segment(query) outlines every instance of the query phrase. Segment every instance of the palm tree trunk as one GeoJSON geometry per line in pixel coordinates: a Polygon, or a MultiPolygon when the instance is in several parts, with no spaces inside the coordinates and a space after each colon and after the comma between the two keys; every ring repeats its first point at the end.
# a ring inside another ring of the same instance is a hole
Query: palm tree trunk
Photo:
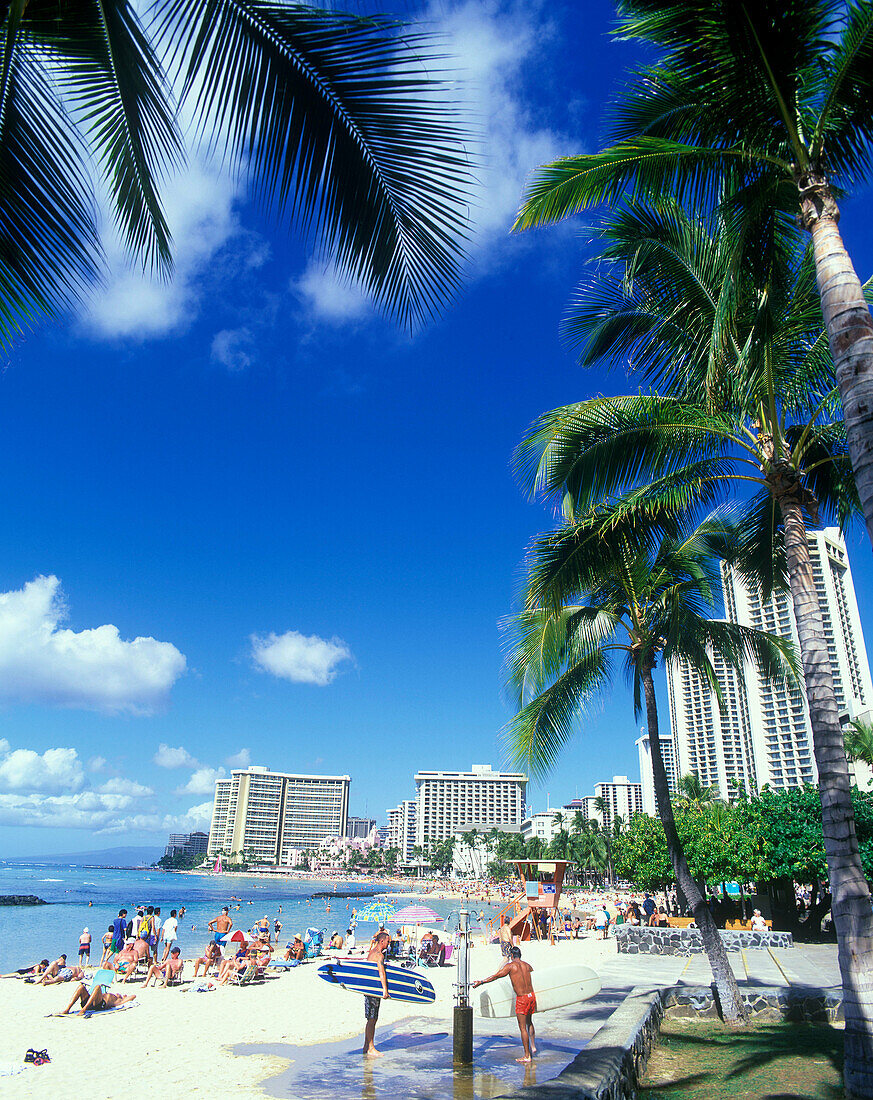
{"type": "Polygon", "coordinates": [[[644,689],[653,780],[659,816],[664,829],[667,846],[677,883],[691,907],[712,972],[722,1018],[731,1021],[741,1021],[746,1017],[736,980],[729,962],[726,949],[713,917],[697,884],[690,873],[675,823],[666,772],[661,752],[655,691],[651,667],[643,667],[642,680],[644,689]]]}
{"type": "Polygon", "coordinates": [[[784,526],[789,579],[799,639],[822,808],[822,819],[842,983],[845,1021],[845,1079],[847,1096],[873,1098],[873,916],[870,894],[861,861],[855,828],[849,770],[841,731],[823,622],[816,590],[803,513],[796,499],[779,499],[784,526]]]}
{"type": "Polygon", "coordinates": [[[838,229],[839,211],[831,193],[827,179],[814,173],[809,173],[799,179],[802,224],[811,234],[821,305],[842,402],[847,432],[849,452],[869,536],[873,543],[873,321],[859,281],[838,229]]]}

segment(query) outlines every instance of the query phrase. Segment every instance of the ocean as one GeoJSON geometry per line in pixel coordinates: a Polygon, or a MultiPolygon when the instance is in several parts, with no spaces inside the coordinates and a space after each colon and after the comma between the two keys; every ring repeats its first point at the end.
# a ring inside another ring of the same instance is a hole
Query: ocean
{"type": "MultiPolygon", "coordinates": [[[[174,874],[152,870],[122,870],[64,865],[0,863],[0,895],[35,894],[51,904],[34,907],[0,906],[0,972],[8,972],[46,957],[53,959],[64,951],[72,961],[77,958],[79,936],[86,926],[92,935],[91,964],[99,962],[102,950],[101,938],[121,908],[127,908],[129,920],[139,905],[161,906],[163,919],[184,905],[186,912],[176,940],[186,958],[201,954],[209,936],[207,925],[235,897],[240,899],[239,908],[230,909],[235,926],[247,931],[264,915],[282,922],[280,943],[284,944],[310,926],[324,931],[326,941],[337,929],[344,934],[354,909],[369,904],[370,899],[311,899],[311,894],[321,891],[361,891],[397,890],[382,884],[263,879],[256,877],[174,874]]],[[[457,900],[427,900],[425,904],[448,919],[461,906],[457,900]]],[[[475,904],[477,909],[485,909],[486,921],[500,907],[475,904]]],[[[358,938],[376,929],[374,924],[361,924],[358,938]]]]}

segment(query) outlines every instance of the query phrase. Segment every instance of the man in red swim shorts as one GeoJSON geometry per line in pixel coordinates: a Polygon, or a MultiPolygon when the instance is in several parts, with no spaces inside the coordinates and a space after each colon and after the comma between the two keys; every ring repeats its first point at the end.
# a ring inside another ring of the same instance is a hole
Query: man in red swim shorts
{"type": "Polygon", "coordinates": [[[537,1008],[536,998],[531,981],[532,967],[521,959],[521,951],[516,945],[510,948],[510,960],[493,975],[485,979],[473,982],[473,989],[508,975],[516,995],[515,1009],[523,1047],[524,1056],[515,1060],[521,1063],[530,1063],[533,1055],[537,1053],[535,1042],[535,1031],[532,1017],[537,1008]]]}

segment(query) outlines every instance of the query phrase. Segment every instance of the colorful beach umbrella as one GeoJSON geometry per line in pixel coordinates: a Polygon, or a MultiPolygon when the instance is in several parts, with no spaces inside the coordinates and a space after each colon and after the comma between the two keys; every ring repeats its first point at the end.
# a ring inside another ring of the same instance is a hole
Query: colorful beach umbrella
{"type": "Polygon", "coordinates": [[[395,916],[396,910],[394,906],[386,902],[378,902],[369,905],[356,913],[355,918],[358,922],[373,922],[381,924],[395,920],[395,916]]]}
{"type": "Polygon", "coordinates": [[[395,912],[390,919],[392,923],[403,924],[422,924],[445,920],[429,907],[418,905],[409,905],[395,912]]]}

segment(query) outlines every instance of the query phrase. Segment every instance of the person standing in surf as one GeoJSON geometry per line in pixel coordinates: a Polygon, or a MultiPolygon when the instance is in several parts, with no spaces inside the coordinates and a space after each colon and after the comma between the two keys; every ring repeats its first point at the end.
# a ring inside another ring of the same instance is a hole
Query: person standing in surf
{"type": "MultiPolygon", "coordinates": [[[[380,1006],[380,997],[367,995],[364,999],[365,1015],[365,1026],[363,1054],[368,1057],[378,1057],[382,1055],[374,1045],[375,1032],[380,1006]]],[[[367,961],[376,963],[378,973],[382,986],[382,999],[390,999],[385,968],[385,954],[390,943],[390,935],[384,931],[380,931],[373,938],[367,958],[367,961]]]]}
{"type": "Polygon", "coordinates": [[[528,963],[522,960],[520,947],[514,946],[510,948],[510,960],[495,973],[488,978],[475,981],[471,984],[474,989],[480,986],[504,977],[509,977],[516,996],[515,1008],[523,1049],[523,1057],[515,1060],[523,1064],[530,1063],[537,1051],[535,1041],[535,1031],[532,1017],[537,1008],[536,998],[532,985],[531,976],[533,969],[528,963]]]}

